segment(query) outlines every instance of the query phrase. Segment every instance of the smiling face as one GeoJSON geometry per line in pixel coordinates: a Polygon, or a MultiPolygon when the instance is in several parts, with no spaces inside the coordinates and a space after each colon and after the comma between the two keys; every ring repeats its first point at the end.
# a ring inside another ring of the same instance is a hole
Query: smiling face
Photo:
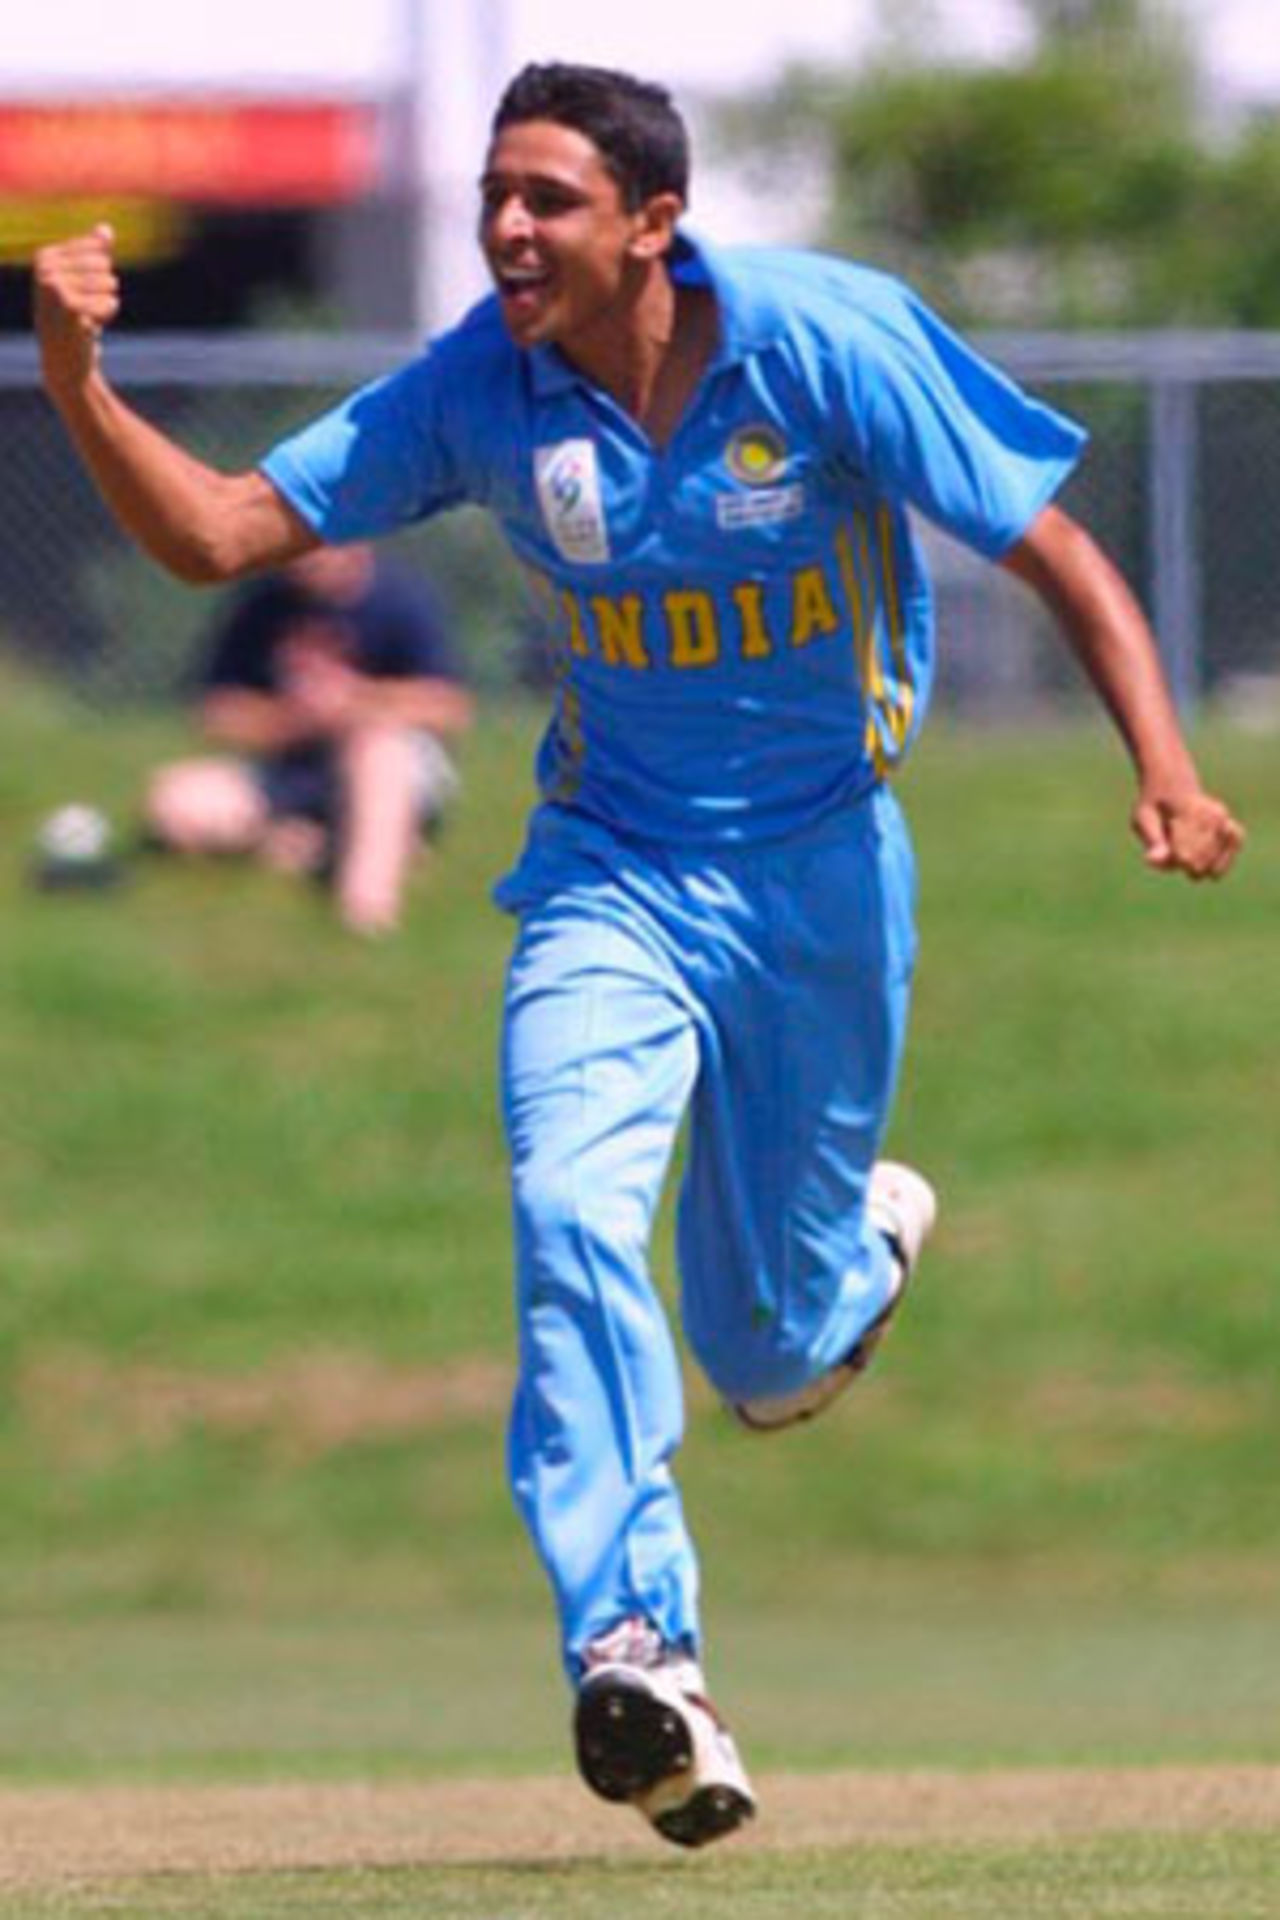
{"type": "Polygon", "coordinates": [[[590,358],[595,344],[629,323],[655,264],[668,249],[681,205],[676,194],[657,194],[637,209],[628,209],[620,188],[593,142],[580,132],[555,122],[538,120],[511,124],[496,135],[481,182],[480,242],[497,290],[504,320],[515,343],[523,347],[555,342],[573,358],[590,358]]]}

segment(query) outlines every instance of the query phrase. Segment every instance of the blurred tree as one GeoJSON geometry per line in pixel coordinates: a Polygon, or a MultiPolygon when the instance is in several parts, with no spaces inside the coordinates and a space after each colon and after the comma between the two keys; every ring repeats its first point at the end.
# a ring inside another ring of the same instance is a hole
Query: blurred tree
{"type": "Polygon", "coordinates": [[[1155,0],[1022,0],[1031,34],[1027,53],[1007,65],[956,65],[929,51],[945,43],[928,0],[898,0],[871,60],[853,74],[795,68],[775,90],[730,109],[723,124],[733,147],[771,153],[798,167],[820,161],[831,180],[830,213],[821,242],[903,273],[961,323],[990,325],[1280,325],[1280,114],[1270,113],[1227,127],[1213,120],[1191,35],[1155,0]]]}

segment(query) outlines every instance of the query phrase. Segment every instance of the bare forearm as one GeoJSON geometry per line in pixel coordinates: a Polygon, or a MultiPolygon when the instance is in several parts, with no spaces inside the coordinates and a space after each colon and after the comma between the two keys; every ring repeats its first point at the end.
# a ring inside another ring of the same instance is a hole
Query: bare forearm
{"type": "Polygon", "coordinates": [[[82,383],[64,386],[46,383],[50,397],[99,493],[121,527],[153,558],[183,580],[196,584],[228,578],[235,570],[220,550],[219,529],[226,478],[177,447],[126,404],[99,373],[82,383]]]}
{"type": "Polygon", "coordinates": [[[1118,571],[1083,529],[1057,508],[1045,510],[1005,560],[1006,567],[1038,593],[1106,705],[1128,747],[1138,775],[1138,797],[1130,818],[1151,866],[1181,871],[1193,879],[1216,878],[1227,873],[1244,841],[1244,831],[1223,802],[1205,790],[1183,734],[1151,630],[1141,610],[1118,571]]]}
{"type": "Polygon", "coordinates": [[[102,333],[119,312],[120,292],[113,261],[114,235],[105,223],[86,234],[38,250],[33,277],[33,313],[46,391],[107,506],[123,529],[168,570],[192,584],[219,581],[277,564],[317,544],[315,537],[258,471],[225,475],[192,457],[128,406],[102,375],[102,333]]]}
{"type": "Polygon", "coordinates": [[[1118,570],[1083,530],[1059,513],[1050,543],[1032,540],[1015,549],[1005,564],[1036,591],[1054,616],[1063,635],[1111,715],[1128,748],[1141,778],[1195,777],[1153,634],[1138,603],[1118,570]]]}

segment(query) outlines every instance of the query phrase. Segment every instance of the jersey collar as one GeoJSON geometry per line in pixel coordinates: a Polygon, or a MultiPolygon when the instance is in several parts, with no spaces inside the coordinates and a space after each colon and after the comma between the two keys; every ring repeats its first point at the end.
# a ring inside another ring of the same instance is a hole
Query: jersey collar
{"type": "MultiPolygon", "coordinates": [[[[709,286],[716,296],[720,320],[720,343],[711,365],[712,371],[739,363],[776,341],[782,329],[778,315],[752,299],[750,289],[736,270],[734,257],[681,229],[677,234],[671,257],[671,274],[678,284],[709,286]]],[[[545,396],[579,385],[590,384],[554,345],[532,347],[529,352],[533,385],[538,395],[545,396]]]]}

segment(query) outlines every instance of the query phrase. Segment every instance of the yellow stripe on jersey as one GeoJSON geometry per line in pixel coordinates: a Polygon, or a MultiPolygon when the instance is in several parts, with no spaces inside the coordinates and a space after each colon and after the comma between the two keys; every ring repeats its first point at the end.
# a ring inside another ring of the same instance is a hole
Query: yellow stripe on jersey
{"type": "Polygon", "coordinates": [[[875,642],[874,627],[876,599],[875,588],[861,516],[854,515],[854,529],[858,534],[865,574],[865,591],[859,576],[859,564],[853,536],[847,527],[839,527],[836,537],[838,561],[853,629],[856,662],[868,713],[865,735],[865,745],[878,777],[884,777],[886,768],[879,730],[873,715],[883,696],[883,685],[875,642]]]}
{"type": "Polygon", "coordinates": [[[852,625],[860,680],[868,710],[865,744],[878,775],[883,777],[904,747],[914,710],[914,696],[905,641],[892,516],[885,511],[878,516],[875,551],[867,518],[861,511],[853,516],[851,526],[837,530],[837,552],[852,625]]]}
{"type": "Polygon", "coordinates": [[[562,654],[556,668],[557,710],[554,726],[556,757],[555,774],[548,787],[547,798],[563,802],[574,800],[581,784],[586,754],[580,693],[568,677],[566,659],[562,654]]]}
{"type": "Polygon", "coordinates": [[[885,715],[895,747],[900,753],[909,732],[914,710],[914,694],[906,648],[896,564],[893,516],[887,507],[881,506],[877,517],[885,589],[884,593],[890,652],[896,688],[886,707],[885,715]]]}

